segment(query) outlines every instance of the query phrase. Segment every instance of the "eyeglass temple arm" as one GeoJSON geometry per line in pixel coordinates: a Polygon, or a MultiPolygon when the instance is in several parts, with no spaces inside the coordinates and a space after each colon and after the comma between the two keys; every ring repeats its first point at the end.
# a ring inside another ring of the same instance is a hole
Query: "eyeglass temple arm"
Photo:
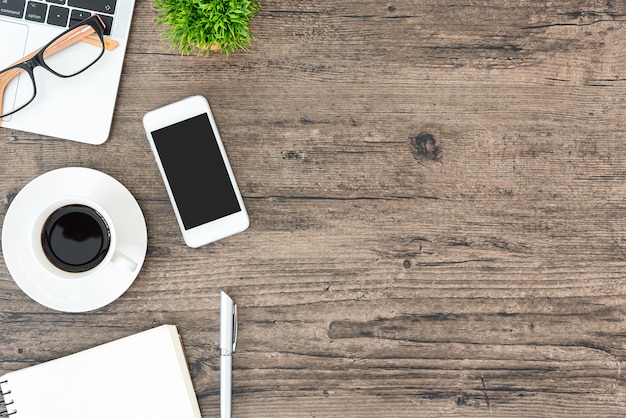
{"type": "MultiPolygon", "coordinates": [[[[100,38],[92,32],[86,31],[77,34],[69,33],[63,38],[59,39],[58,43],[48,48],[45,55],[47,57],[79,41],[82,41],[95,46],[99,46],[101,43],[100,38]]],[[[7,85],[20,72],[19,68],[5,72],[0,79],[0,115],[2,112],[2,107],[4,92],[7,85]]],[[[108,38],[104,38],[104,46],[106,50],[113,50],[119,45],[118,41],[108,38]]],[[[40,50],[40,49],[31,53],[12,64],[10,66],[26,61],[36,55],[40,50]]],[[[2,120],[0,117],[0,126],[2,126],[2,120]]]]}
{"type": "MultiPolygon", "coordinates": [[[[59,38],[57,43],[48,47],[46,50],[45,58],[79,41],[81,41],[96,46],[100,46],[101,42],[99,37],[91,31],[83,31],[75,34],[71,32],[67,33],[64,37],[59,38]]],[[[104,42],[104,46],[106,50],[114,50],[119,44],[119,42],[105,37],[104,42]]],[[[25,61],[40,51],[38,50],[18,62],[25,61]]]]}
{"type": "MultiPolygon", "coordinates": [[[[109,38],[103,38],[105,50],[114,50],[119,44],[119,42],[113,39],[109,38]]],[[[87,37],[81,40],[84,42],[91,44],[95,46],[99,46],[101,42],[99,38],[96,34],[92,34],[87,37]]]]}
{"type": "MultiPolygon", "coordinates": [[[[52,49],[49,54],[45,54],[48,56],[56,52],[79,41],[82,41],[89,44],[96,46],[100,46],[102,42],[101,42],[99,37],[96,34],[92,33],[88,35],[76,35],[68,40],[70,41],[61,40],[59,44],[49,49],[52,49]]],[[[119,44],[119,42],[113,39],[107,38],[103,38],[105,50],[114,50],[119,44]]]]}

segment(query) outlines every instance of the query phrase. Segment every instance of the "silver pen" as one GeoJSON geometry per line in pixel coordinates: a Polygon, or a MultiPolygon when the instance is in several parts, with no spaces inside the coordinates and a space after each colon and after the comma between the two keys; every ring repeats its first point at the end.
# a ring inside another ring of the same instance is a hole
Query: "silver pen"
{"type": "Polygon", "coordinates": [[[222,290],[220,304],[220,414],[221,418],[231,418],[232,393],[232,355],[235,350],[237,335],[237,308],[232,299],[222,290]]]}

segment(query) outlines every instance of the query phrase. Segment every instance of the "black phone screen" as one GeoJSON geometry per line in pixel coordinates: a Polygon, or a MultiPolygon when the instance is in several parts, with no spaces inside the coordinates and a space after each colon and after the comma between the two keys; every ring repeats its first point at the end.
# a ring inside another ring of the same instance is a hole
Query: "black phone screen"
{"type": "Polygon", "coordinates": [[[152,132],[152,136],[183,224],[186,230],[241,211],[240,207],[207,113],[199,115],[152,132]]]}

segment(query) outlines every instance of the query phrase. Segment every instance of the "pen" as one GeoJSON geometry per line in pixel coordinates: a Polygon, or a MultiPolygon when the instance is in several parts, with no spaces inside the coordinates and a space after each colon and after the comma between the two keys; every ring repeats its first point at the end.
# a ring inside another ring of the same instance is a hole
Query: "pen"
{"type": "Polygon", "coordinates": [[[220,303],[220,414],[221,418],[231,418],[232,389],[232,354],[235,350],[237,335],[237,308],[233,301],[226,293],[222,291],[220,303]]]}

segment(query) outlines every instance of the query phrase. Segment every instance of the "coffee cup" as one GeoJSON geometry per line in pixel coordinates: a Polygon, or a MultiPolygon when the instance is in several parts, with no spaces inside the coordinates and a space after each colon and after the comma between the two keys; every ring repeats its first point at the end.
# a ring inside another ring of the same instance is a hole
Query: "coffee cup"
{"type": "Polygon", "coordinates": [[[40,212],[35,221],[31,232],[30,243],[36,261],[49,273],[61,278],[74,279],[90,276],[112,264],[128,272],[134,272],[140,264],[121,251],[118,247],[117,235],[115,226],[107,212],[95,202],[82,198],[68,198],[53,202],[40,212]]]}

